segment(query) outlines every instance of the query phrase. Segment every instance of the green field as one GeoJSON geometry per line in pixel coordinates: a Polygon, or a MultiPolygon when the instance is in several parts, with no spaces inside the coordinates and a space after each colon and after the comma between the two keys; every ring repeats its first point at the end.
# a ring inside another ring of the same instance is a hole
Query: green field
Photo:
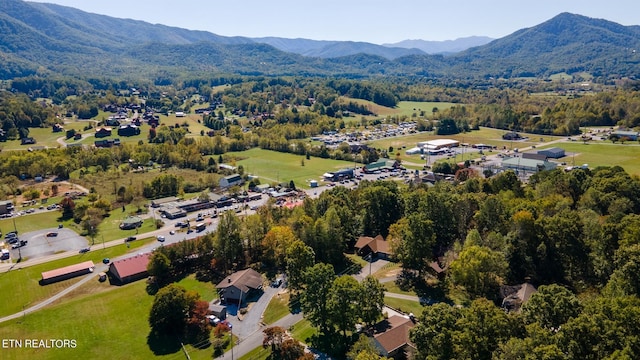
{"type": "Polygon", "coordinates": [[[567,156],[557,160],[566,162],[567,166],[578,166],[586,163],[591,169],[600,166],[619,166],[625,169],[629,174],[640,175],[640,163],[637,161],[640,157],[640,145],[636,142],[629,142],[624,144],[618,143],[614,144],[602,141],[604,142],[592,142],[585,144],[581,142],[566,142],[559,144],[555,144],[555,146],[564,149],[567,156]]]}
{"type": "Polygon", "coordinates": [[[450,108],[454,106],[462,106],[465,104],[458,104],[447,102],[424,102],[404,101],[400,101],[396,107],[394,113],[395,115],[406,116],[411,117],[415,112],[419,117],[420,112],[424,111],[426,118],[432,118],[433,114],[433,109],[436,108],[440,111],[450,108]]]}
{"type": "Polygon", "coordinates": [[[311,157],[308,161],[304,156],[278,152],[256,148],[246,151],[228,153],[228,156],[234,156],[243,159],[235,162],[236,165],[243,165],[245,173],[255,175],[259,177],[262,183],[288,183],[292,179],[296,186],[302,188],[309,188],[309,180],[320,180],[322,175],[326,172],[338,170],[344,168],[353,168],[355,163],[351,162],[311,157]],[[302,166],[302,160],[304,160],[304,166],[302,166]]]}
{"type": "Polygon", "coordinates": [[[83,254],[79,254],[66,258],[62,259],[11,271],[0,273],[0,289],[7,289],[4,291],[0,291],[0,303],[4,305],[0,309],[0,316],[7,316],[22,311],[24,307],[30,307],[61,291],[80,280],[80,277],[59,282],[43,286],[39,284],[42,272],[51,270],[85,261],[92,261],[96,264],[100,264],[104,257],[113,258],[122,255],[128,252],[134,252],[137,248],[156,240],[154,239],[131,241],[129,249],[124,244],[104,249],[99,246],[95,246],[90,252],[83,254]]]}
{"type": "MultiPolygon", "coordinates": [[[[161,358],[172,359],[183,358],[182,350],[177,346],[154,354],[147,342],[149,333],[148,316],[154,298],[145,292],[146,282],[140,281],[123,286],[112,286],[107,283],[100,283],[96,281],[82,286],[70,299],[16,320],[0,324],[0,338],[7,339],[74,339],[78,346],[74,349],[3,349],[2,359],[77,359],[100,358],[108,354],[109,358],[122,359],[136,359],[161,358]]],[[[211,359],[212,348],[198,349],[186,344],[187,350],[192,359],[211,359]]],[[[167,344],[154,344],[158,349],[167,344]]]]}

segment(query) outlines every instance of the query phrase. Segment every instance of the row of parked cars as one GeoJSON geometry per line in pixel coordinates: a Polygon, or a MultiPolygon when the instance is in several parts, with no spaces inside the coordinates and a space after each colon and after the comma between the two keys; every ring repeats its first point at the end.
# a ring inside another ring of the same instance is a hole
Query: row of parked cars
{"type": "Polygon", "coordinates": [[[17,231],[10,231],[12,232],[8,232],[5,236],[5,241],[9,244],[11,244],[12,249],[16,249],[27,245],[27,241],[25,240],[19,240],[17,231]]]}

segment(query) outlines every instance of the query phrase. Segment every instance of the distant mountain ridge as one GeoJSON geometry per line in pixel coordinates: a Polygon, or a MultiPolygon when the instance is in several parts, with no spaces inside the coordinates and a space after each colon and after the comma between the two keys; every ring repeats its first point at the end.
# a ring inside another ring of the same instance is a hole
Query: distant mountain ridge
{"type": "Polygon", "coordinates": [[[382,46],[418,49],[427,54],[450,54],[463,51],[473,47],[484,45],[494,40],[493,38],[482,36],[472,36],[470,37],[459,38],[454,40],[436,41],[430,41],[417,39],[413,40],[404,40],[396,43],[386,44],[382,46]]]}
{"type": "Polygon", "coordinates": [[[494,40],[484,37],[474,37],[439,43],[410,40],[386,46],[360,42],[340,41],[320,41],[305,39],[226,37],[203,31],[196,31],[88,13],[73,8],[50,4],[25,2],[20,0],[2,0],[0,7],[0,79],[37,74],[60,74],[78,76],[135,76],[148,78],[217,73],[262,75],[345,76],[405,76],[467,78],[513,77],[530,76],[544,77],[559,72],[575,73],[586,72],[594,76],[616,77],[625,76],[636,78],[640,72],[640,26],[625,26],[605,20],[564,13],[534,27],[519,30],[510,35],[494,40]],[[442,52],[447,55],[427,55],[426,51],[442,52]],[[457,47],[465,50],[453,53],[457,47]]]}

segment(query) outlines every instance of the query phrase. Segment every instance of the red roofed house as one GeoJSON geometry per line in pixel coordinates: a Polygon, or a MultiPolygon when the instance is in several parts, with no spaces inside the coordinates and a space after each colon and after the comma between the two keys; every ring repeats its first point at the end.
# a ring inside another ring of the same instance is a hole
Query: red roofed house
{"type": "Polygon", "coordinates": [[[91,273],[95,267],[94,263],[91,261],[86,261],[81,263],[72,265],[48,271],[42,272],[42,277],[41,284],[49,284],[55,282],[69,279],[74,277],[91,273]]]}
{"type": "Polygon", "coordinates": [[[250,292],[262,289],[263,282],[261,274],[250,268],[233,273],[220,282],[216,287],[218,290],[221,299],[228,303],[240,303],[245,300],[247,296],[250,292]]]}
{"type": "Polygon", "coordinates": [[[411,358],[410,354],[415,350],[415,346],[410,342],[409,333],[410,329],[414,327],[415,323],[411,319],[396,315],[394,315],[375,325],[373,337],[375,344],[382,356],[397,359],[402,359],[411,358]]]}
{"type": "Polygon", "coordinates": [[[151,253],[137,254],[136,256],[112,262],[109,267],[109,271],[113,276],[116,281],[123,284],[145,278],[148,276],[147,267],[151,253]]]}
{"type": "Polygon", "coordinates": [[[379,235],[374,238],[363,236],[359,237],[355,245],[357,252],[360,256],[366,256],[370,254],[374,257],[381,258],[389,258],[393,253],[389,245],[389,242],[385,241],[381,235],[379,235]]]}

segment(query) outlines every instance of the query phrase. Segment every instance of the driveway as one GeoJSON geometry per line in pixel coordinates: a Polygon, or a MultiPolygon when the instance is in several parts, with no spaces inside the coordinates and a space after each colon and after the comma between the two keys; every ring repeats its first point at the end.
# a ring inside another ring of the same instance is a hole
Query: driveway
{"type": "Polygon", "coordinates": [[[227,319],[233,326],[233,333],[242,341],[257,331],[262,330],[263,327],[262,322],[262,317],[265,310],[272,298],[274,296],[282,289],[280,288],[266,287],[264,292],[257,301],[253,303],[247,313],[239,317],[235,316],[229,315],[227,319]]]}

